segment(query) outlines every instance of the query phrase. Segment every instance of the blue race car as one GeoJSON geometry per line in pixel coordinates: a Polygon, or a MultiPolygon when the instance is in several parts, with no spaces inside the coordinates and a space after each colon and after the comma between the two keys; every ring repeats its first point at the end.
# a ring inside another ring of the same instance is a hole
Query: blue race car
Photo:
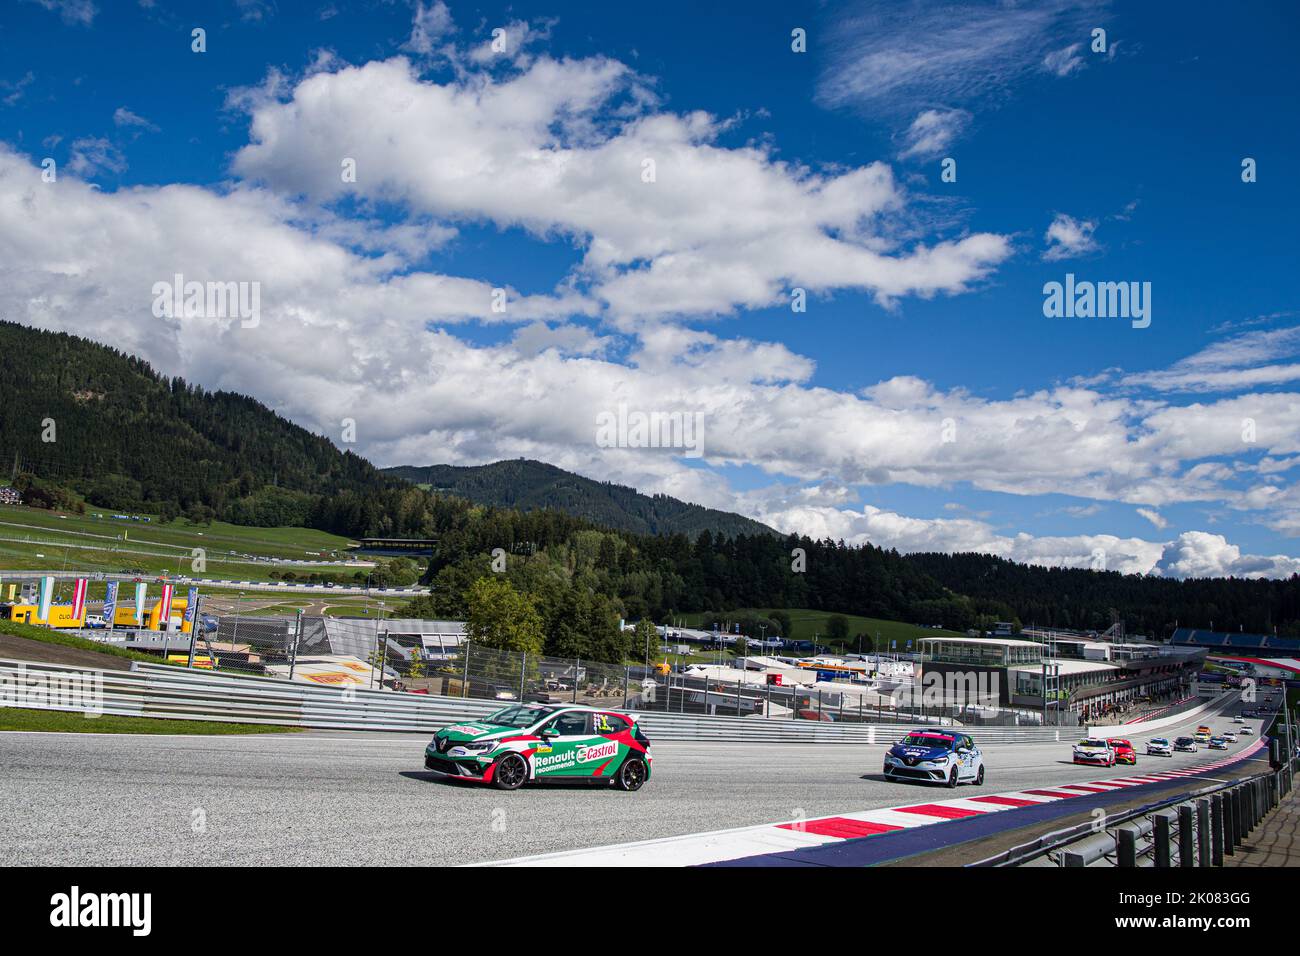
{"type": "Polygon", "coordinates": [[[969,736],[941,729],[920,729],[911,732],[885,755],[883,772],[886,778],[893,780],[915,780],[942,784],[954,789],[960,782],[973,782],[976,786],[984,784],[985,771],[982,753],[969,736]]]}

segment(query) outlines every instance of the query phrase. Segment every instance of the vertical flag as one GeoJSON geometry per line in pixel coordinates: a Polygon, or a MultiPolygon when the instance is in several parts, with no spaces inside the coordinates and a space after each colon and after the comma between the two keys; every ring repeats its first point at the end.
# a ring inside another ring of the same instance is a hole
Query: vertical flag
{"type": "Polygon", "coordinates": [[[144,619],[144,611],[146,596],[147,584],[143,583],[137,583],[135,591],[135,619],[138,626],[143,625],[144,619]]]}
{"type": "Polygon", "coordinates": [[[159,605],[159,611],[158,630],[168,630],[171,614],[171,607],[174,589],[173,584],[167,583],[162,586],[162,593],[159,605]]]}
{"type": "Polygon", "coordinates": [[[37,605],[37,619],[41,622],[48,622],[51,604],[52,606],[55,579],[51,576],[46,576],[39,579],[37,605]]]}
{"type": "Polygon", "coordinates": [[[108,627],[112,628],[117,600],[118,582],[114,581],[110,581],[107,585],[102,614],[108,627]]]}
{"type": "Polygon", "coordinates": [[[84,616],[86,609],[86,601],[88,585],[88,579],[84,578],[75,579],[72,603],[72,619],[79,622],[84,616]]]}
{"type": "Polygon", "coordinates": [[[188,589],[186,601],[186,608],[184,614],[184,621],[189,624],[192,635],[197,633],[197,627],[196,614],[198,598],[198,590],[195,586],[188,589]]]}

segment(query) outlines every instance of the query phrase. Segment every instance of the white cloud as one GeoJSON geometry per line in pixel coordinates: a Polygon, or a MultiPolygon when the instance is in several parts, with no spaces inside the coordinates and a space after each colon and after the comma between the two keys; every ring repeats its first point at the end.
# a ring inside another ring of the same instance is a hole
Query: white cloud
{"type": "Polygon", "coordinates": [[[1232,391],[1269,386],[1300,380],[1300,362],[1279,361],[1300,356],[1300,325],[1276,329],[1248,331],[1215,343],[1165,369],[1127,375],[1122,380],[1124,385],[1148,387],[1162,391],[1193,392],[1232,391]]]}
{"type": "MultiPolygon", "coordinates": [[[[1128,574],[1150,574],[1180,578],[1222,576],[1252,577],[1284,577],[1300,572],[1300,559],[1282,555],[1245,555],[1221,535],[1197,531],[1181,533],[1174,541],[1161,542],[1103,534],[1064,536],[1037,536],[1025,533],[1001,534],[983,520],[911,517],[870,506],[857,510],[802,502],[787,489],[770,489],[745,496],[750,514],[783,532],[796,532],[858,545],[868,543],[905,552],[974,552],[991,554],[1027,564],[1107,570],[1128,574]]],[[[724,501],[713,501],[714,507],[727,507],[724,501]]]]}
{"type": "Polygon", "coordinates": [[[80,137],[70,144],[70,156],[67,166],[67,171],[79,177],[90,178],[106,173],[119,174],[127,169],[127,161],[118,147],[103,137],[80,137]]]}
{"type": "Polygon", "coordinates": [[[7,106],[13,106],[22,98],[27,87],[33,83],[35,78],[33,72],[29,70],[20,78],[14,81],[0,80],[0,104],[7,106]]]}
{"type": "Polygon", "coordinates": [[[1064,77],[1084,67],[1085,63],[1079,53],[1082,48],[1083,43],[1075,43],[1060,49],[1050,52],[1043,58],[1043,68],[1059,77],[1064,77]]]}
{"type": "Polygon", "coordinates": [[[1137,508],[1136,513],[1150,522],[1158,529],[1162,530],[1168,525],[1168,521],[1155,510],[1146,508],[1137,508]]]}
{"type": "Polygon", "coordinates": [[[139,128],[158,133],[159,127],[125,107],[120,107],[115,110],[113,117],[115,125],[126,128],[139,128]]]}
{"type": "Polygon", "coordinates": [[[422,56],[428,56],[434,52],[436,44],[456,30],[449,8],[443,0],[436,0],[427,6],[422,0],[417,0],[412,20],[412,33],[402,48],[422,56]]]}
{"type": "Polygon", "coordinates": [[[1287,577],[1300,572],[1300,559],[1282,555],[1266,556],[1242,554],[1239,547],[1231,544],[1221,535],[1198,531],[1182,533],[1176,541],[1167,546],[1157,566],[1158,573],[1181,578],[1223,577],[1228,576],[1251,578],[1270,577],[1287,577]]]}
{"type": "Polygon", "coordinates": [[[71,25],[90,26],[98,11],[96,5],[90,0],[33,0],[48,11],[57,12],[64,23],[71,25]]]}
{"type": "Polygon", "coordinates": [[[937,103],[971,104],[1005,91],[1014,81],[1036,69],[1068,37],[1079,35],[1109,5],[1101,0],[1043,0],[1028,5],[998,2],[926,2],[903,0],[894,3],[872,4],[861,3],[845,8],[831,35],[828,65],[819,84],[818,96],[830,106],[857,105],[873,112],[928,108],[937,103]]]}
{"type": "Polygon", "coordinates": [[[616,318],[719,314],[786,301],[793,286],[816,292],[846,289],[867,291],[886,304],[900,297],[960,293],[986,277],[1011,251],[1007,236],[979,233],[905,246],[882,223],[905,207],[907,198],[883,163],[821,174],[777,160],[766,147],[722,148],[715,143],[725,124],[702,112],[675,114],[647,111],[638,80],[624,65],[607,59],[561,60],[538,57],[523,70],[500,79],[482,73],[443,84],[421,80],[403,58],[315,74],[292,86],[273,74],[261,89],[237,91],[231,103],[250,110],[252,142],[236,154],[234,170],[292,196],[305,193],[321,203],[353,196],[402,203],[412,210],[452,222],[489,220],[503,227],[520,226],[541,237],[566,236],[585,251],[573,277],[616,318]],[[342,183],[336,156],[357,159],[357,183],[342,183]],[[654,182],[643,180],[647,160],[654,163],[654,182]],[[633,111],[610,126],[621,105],[633,111]]]}
{"type": "Polygon", "coordinates": [[[1097,225],[1096,221],[1086,220],[1077,220],[1066,214],[1058,213],[1049,226],[1045,234],[1046,248],[1042,257],[1046,261],[1056,261],[1080,256],[1095,252],[1099,247],[1092,237],[1097,225]]]}
{"type": "Polygon", "coordinates": [[[930,109],[919,113],[904,135],[904,148],[899,155],[900,159],[934,157],[944,152],[969,123],[971,115],[963,110],[944,110],[930,109]]]}

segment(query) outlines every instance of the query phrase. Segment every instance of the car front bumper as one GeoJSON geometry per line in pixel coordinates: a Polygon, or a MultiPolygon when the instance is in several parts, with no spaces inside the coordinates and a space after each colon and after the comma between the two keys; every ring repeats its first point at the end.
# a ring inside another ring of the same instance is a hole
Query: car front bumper
{"type": "Polygon", "coordinates": [[[909,766],[902,762],[893,763],[885,762],[882,773],[888,778],[915,780],[926,782],[947,782],[951,769],[951,765],[937,765],[927,762],[909,766]]]}
{"type": "Polygon", "coordinates": [[[425,765],[426,769],[451,777],[465,780],[482,781],[486,779],[486,769],[491,766],[490,761],[480,761],[477,757],[463,756],[450,756],[430,746],[425,751],[425,765]]]}
{"type": "Polygon", "coordinates": [[[1076,753],[1074,756],[1074,763],[1104,766],[1111,764],[1111,758],[1101,755],[1080,754],[1076,753]]]}

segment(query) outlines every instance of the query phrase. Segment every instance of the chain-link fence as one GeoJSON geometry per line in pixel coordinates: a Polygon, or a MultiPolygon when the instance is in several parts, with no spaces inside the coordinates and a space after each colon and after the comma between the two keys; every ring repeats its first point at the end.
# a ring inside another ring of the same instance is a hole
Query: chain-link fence
{"type": "Polygon", "coordinates": [[[908,678],[889,683],[847,681],[804,681],[797,676],[781,681],[758,670],[718,674],[695,667],[611,663],[546,656],[469,644],[462,623],[326,617],[317,615],[278,616],[225,614],[198,631],[194,644],[195,666],[338,685],[352,684],[408,692],[470,699],[578,704],[654,712],[817,721],[955,725],[971,727],[1042,726],[1042,712],[987,702],[968,704],[926,694],[908,678]]]}

